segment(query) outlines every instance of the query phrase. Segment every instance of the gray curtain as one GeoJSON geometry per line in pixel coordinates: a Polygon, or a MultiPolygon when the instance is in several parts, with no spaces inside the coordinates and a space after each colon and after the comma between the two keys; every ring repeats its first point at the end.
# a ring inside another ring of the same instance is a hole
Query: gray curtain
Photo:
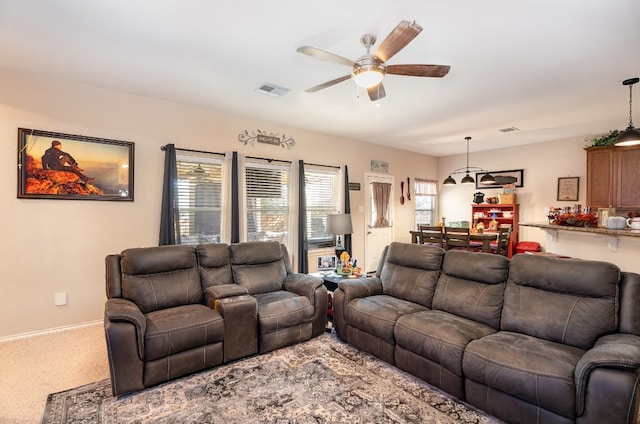
{"type": "Polygon", "coordinates": [[[232,174],[231,178],[232,182],[231,199],[231,243],[238,243],[240,239],[239,193],[238,159],[238,154],[235,150],[232,154],[232,174]]]}
{"type": "Polygon", "coordinates": [[[376,211],[376,220],[373,227],[389,227],[389,222],[387,218],[388,210],[391,188],[391,184],[386,183],[372,182],[373,191],[373,199],[376,211]]]}
{"type": "Polygon", "coordinates": [[[299,175],[298,194],[299,198],[298,219],[298,273],[308,273],[308,251],[307,228],[307,221],[306,217],[307,213],[305,187],[305,179],[304,162],[299,159],[299,175]]]}
{"type": "MultiPolygon", "coordinates": [[[[350,214],[350,200],[349,183],[348,168],[345,164],[344,171],[344,214],[350,214]]],[[[352,255],[352,234],[344,234],[344,247],[347,252],[352,255]]]]}
{"type": "Polygon", "coordinates": [[[159,237],[159,245],[167,245],[180,244],[179,214],[177,202],[177,175],[176,154],[174,144],[168,144],[162,148],[165,152],[163,190],[161,208],[161,219],[159,237]]]}

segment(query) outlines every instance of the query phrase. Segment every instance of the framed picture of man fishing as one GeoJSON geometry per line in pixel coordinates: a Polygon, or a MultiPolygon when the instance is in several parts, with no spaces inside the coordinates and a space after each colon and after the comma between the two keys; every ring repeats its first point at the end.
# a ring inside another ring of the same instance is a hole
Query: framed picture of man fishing
{"type": "Polygon", "coordinates": [[[134,197],[134,143],[132,142],[22,128],[18,128],[18,198],[133,201],[134,197]]]}

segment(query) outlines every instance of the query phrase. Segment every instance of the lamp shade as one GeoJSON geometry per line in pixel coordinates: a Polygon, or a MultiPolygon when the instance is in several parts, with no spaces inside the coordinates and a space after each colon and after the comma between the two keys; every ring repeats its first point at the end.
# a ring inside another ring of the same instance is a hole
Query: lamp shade
{"type": "Polygon", "coordinates": [[[467,172],[465,176],[461,179],[461,184],[471,184],[475,182],[474,178],[470,176],[468,172],[467,172]]]}
{"type": "Polygon", "coordinates": [[[481,177],[480,182],[480,183],[485,184],[495,184],[496,182],[495,177],[494,177],[488,172],[481,177]]]}
{"type": "Polygon", "coordinates": [[[350,234],[353,232],[351,218],[350,214],[327,214],[327,220],[326,233],[334,235],[346,234],[350,234]]]}
{"type": "Polygon", "coordinates": [[[618,135],[614,144],[617,146],[630,146],[640,144],[640,130],[633,127],[630,127],[618,135]]]}

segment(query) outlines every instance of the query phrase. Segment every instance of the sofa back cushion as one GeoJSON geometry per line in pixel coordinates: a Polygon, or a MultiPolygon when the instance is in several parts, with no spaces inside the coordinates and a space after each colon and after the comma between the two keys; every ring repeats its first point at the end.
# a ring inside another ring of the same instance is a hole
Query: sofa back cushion
{"type": "Polygon", "coordinates": [[[125,249],[121,254],[122,284],[122,297],[133,302],[145,313],[161,309],[189,304],[202,303],[203,298],[199,275],[195,248],[191,246],[181,245],[139,248],[125,249]]]}
{"type": "Polygon", "coordinates": [[[284,279],[287,274],[286,261],[284,255],[285,251],[279,242],[272,242],[253,242],[239,243],[230,245],[231,260],[231,264],[234,282],[248,289],[250,295],[270,292],[281,290],[284,279]]]}
{"type": "Polygon", "coordinates": [[[432,308],[452,313],[490,326],[497,330],[499,327],[505,288],[509,271],[510,260],[503,255],[473,253],[468,251],[456,250],[450,250],[445,253],[442,272],[437,283],[432,308]]]}
{"type": "Polygon", "coordinates": [[[380,276],[384,294],[408,301],[414,302],[427,307],[431,307],[435,288],[441,269],[445,250],[434,246],[392,242],[388,247],[380,276]]]}
{"type": "Polygon", "coordinates": [[[513,256],[510,268],[501,320],[501,330],[518,332],[560,343],[571,345],[583,349],[589,349],[600,335],[616,330],[618,322],[619,287],[620,269],[611,263],[576,259],[563,259],[523,254],[513,256]]]}
{"type": "Polygon", "coordinates": [[[229,245],[222,243],[210,243],[198,245],[196,249],[198,259],[201,283],[203,290],[212,285],[229,284],[233,283],[229,245]]]}

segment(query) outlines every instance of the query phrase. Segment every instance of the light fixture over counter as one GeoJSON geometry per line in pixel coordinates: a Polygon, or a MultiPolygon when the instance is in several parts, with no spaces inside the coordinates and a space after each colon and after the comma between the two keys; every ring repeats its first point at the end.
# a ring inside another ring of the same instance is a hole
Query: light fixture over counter
{"type": "Polygon", "coordinates": [[[472,184],[475,182],[474,178],[470,176],[470,172],[484,172],[485,174],[481,177],[480,182],[482,184],[495,184],[495,178],[486,170],[482,168],[469,166],[469,144],[472,137],[464,137],[467,142],[466,163],[466,168],[459,168],[450,173],[448,177],[443,181],[443,185],[456,185],[456,181],[452,177],[453,174],[459,174],[463,173],[467,174],[460,180],[461,184],[472,184]]]}
{"type": "Polygon", "coordinates": [[[632,119],[632,88],[633,84],[637,83],[640,79],[636,77],[623,81],[623,85],[628,85],[630,94],[629,107],[629,125],[626,130],[618,135],[614,144],[617,146],[630,146],[640,144],[640,130],[636,129],[633,124],[632,119]]]}

